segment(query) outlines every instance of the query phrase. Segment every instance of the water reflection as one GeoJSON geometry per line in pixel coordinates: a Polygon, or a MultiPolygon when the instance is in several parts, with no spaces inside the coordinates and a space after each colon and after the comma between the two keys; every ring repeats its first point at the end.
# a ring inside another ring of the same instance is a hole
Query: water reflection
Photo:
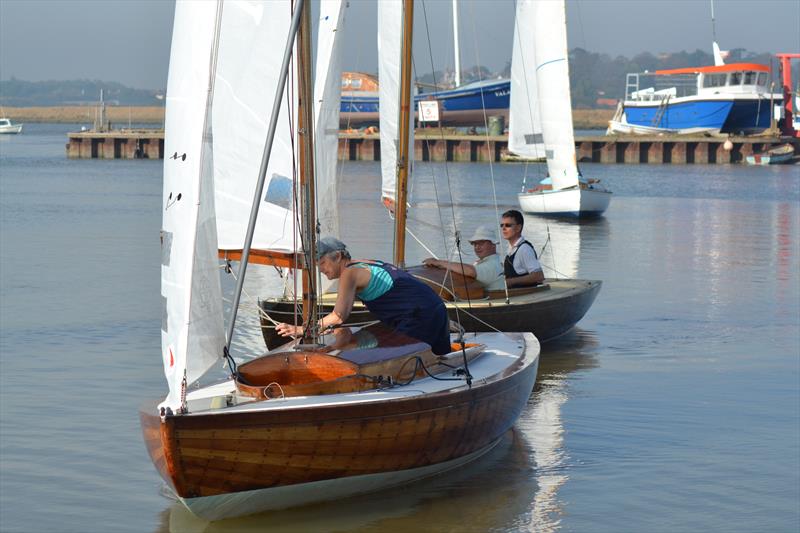
{"type": "MultiPolygon", "coordinates": [[[[546,277],[551,278],[579,278],[581,255],[597,257],[597,248],[604,249],[608,240],[610,224],[604,217],[594,219],[580,220],[573,220],[551,219],[526,214],[526,223],[524,229],[524,236],[535,245],[546,277]]],[[[592,273],[586,273],[587,277],[592,277],[592,273]]]]}
{"type": "Polygon", "coordinates": [[[207,522],[194,516],[177,501],[161,513],[158,532],[210,533],[228,531],[259,532],[268,527],[270,531],[368,531],[447,530],[496,531],[518,530],[553,531],[559,529],[563,506],[557,492],[568,479],[567,457],[563,439],[564,430],[561,414],[562,407],[569,397],[569,375],[574,372],[594,368],[598,363],[593,353],[598,343],[592,331],[575,330],[550,344],[540,363],[536,388],[516,427],[502,438],[499,444],[484,457],[458,470],[401,487],[367,495],[293,509],[216,522],[207,522]]]}

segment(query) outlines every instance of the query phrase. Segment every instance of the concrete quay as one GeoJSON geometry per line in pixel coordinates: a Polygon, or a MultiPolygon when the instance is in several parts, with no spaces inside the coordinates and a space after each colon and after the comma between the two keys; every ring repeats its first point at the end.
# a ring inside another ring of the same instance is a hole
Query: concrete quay
{"type": "Polygon", "coordinates": [[[121,129],[106,131],[84,131],[67,133],[68,141],[66,145],[66,154],[68,158],[75,159],[164,159],[164,129],[121,129]]]}
{"type": "MultiPolygon", "coordinates": [[[[733,164],[743,162],[747,156],[784,143],[793,143],[800,153],[800,139],[775,136],[743,136],[737,137],[597,135],[577,137],[575,141],[578,161],[611,164],[733,164]]],[[[129,159],[164,159],[164,131],[160,129],[123,130],[70,132],[66,149],[68,158],[129,159]]],[[[508,153],[507,136],[466,135],[418,130],[415,136],[414,157],[416,161],[457,162],[513,161],[518,159],[508,153]]],[[[380,161],[380,140],[379,133],[341,132],[339,136],[339,159],[353,161],[380,161]]]]}

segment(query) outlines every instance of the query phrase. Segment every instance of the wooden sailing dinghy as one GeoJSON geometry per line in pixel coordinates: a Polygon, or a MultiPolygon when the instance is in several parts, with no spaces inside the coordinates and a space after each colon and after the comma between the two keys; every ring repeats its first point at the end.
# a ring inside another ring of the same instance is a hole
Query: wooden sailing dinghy
{"type": "MultiPolygon", "coordinates": [[[[486,453],[514,423],[527,402],[536,378],[540,343],[529,333],[485,333],[454,340],[453,352],[440,356],[432,355],[429,345],[374,325],[356,330],[340,329],[333,335],[297,340],[236,367],[230,352],[240,284],[237,288],[227,339],[223,327],[222,298],[217,252],[213,155],[226,156],[225,144],[212,126],[216,89],[234,90],[244,80],[219,76],[217,65],[227,57],[243,57],[224,46],[246,47],[254,64],[275,51],[258,40],[278,35],[287,41],[283,62],[261,80],[259,101],[272,86],[274,100],[261,169],[241,252],[239,283],[243,282],[263,192],[267,186],[273,137],[280,113],[292,49],[297,27],[300,88],[297,92],[298,130],[310,122],[308,79],[310,16],[304,0],[293,3],[272,1],[257,3],[259,17],[250,8],[257,4],[196,3],[177,1],[167,96],[165,149],[176,156],[165,159],[162,243],[162,359],[170,392],[164,400],[144,407],[140,415],[144,439],[153,462],[172,493],[196,515],[215,520],[377,490],[455,468],[486,453]],[[225,359],[232,375],[217,381],[203,376],[225,359]]],[[[289,219],[302,218],[304,247],[287,253],[303,260],[306,272],[314,272],[314,229],[313,178],[305,179],[301,173],[302,201],[288,203],[289,219]]],[[[323,2],[319,32],[339,30],[342,22],[341,2],[323,2]]],[[[395,23],[412,14],[412,6],[386,1],[378,8],[395,23]]],[[[315,324],[314,307],[307,300],[308,323],[315,324]]],[[[298,151],[308,158],[312,150],[301,142],[298,151]]]]}

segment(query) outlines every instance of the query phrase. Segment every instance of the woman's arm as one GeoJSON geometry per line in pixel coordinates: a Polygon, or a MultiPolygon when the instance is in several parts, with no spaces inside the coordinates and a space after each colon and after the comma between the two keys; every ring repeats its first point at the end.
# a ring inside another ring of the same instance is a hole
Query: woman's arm
{"type": "Polygon", "coordinates": [[[357,290],[366,286],[369,282],[371,274],[369,270],[359,267],[344,268],[340,278],[336,302],[333,311],[318,321],[321,330],[344,323],[348,318],[352,310],[357,290]]]}

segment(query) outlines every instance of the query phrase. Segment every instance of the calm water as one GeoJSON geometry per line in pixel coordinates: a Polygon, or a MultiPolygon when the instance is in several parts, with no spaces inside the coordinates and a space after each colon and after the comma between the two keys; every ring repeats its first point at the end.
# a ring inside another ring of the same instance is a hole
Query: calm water
{"type": "MultiPolygon", "coordinates": [[[[598,299],[575,331],[544,348],[537,388],[515,429],[488,457],[454,474],[391,491],[313,507],[212,524],[202,523],[160,494],[161,481],[147,457],[139,432],[137,409],[142,401],[166,393],[160,362],[159,246],[161,171],[160,161],[70,161],[64,157],[65,132],[78,126],[28,125],[23,135],[0,138],[0,393],[0,531],[252,531],[275,530],[386,531],[797,531],[800,526],[800,167],[751,168],[728,166],[583,166],[584,173],[605,181],[616,194],[604,220],[573,225],[528,217],[526,231],[539,247],[551,236],[543,259],[548,270],[605,281],[598,299]]],[[[418,165],[415,175],[412,230],[438,254],[449,244],[453,219],[468,233],[479,223],[493,223],[492,173],[500,211],[513,207],[525,167],[514,165],[418,165]]],[[[378,203],[377,163],[347,163],[343,172],[345,239],[357,255],[382,256],[392,245],[383,209],[378,203]]],[[[269,272],[252,273],[244,325],[253,324],[252,301],[280,287],[269,272]]],[[[259,347],[257,331],[238,337],[239,354],[259,347]]],[[[408,253],[414,259],[428,254],[413,242],[408,253]]]]}

